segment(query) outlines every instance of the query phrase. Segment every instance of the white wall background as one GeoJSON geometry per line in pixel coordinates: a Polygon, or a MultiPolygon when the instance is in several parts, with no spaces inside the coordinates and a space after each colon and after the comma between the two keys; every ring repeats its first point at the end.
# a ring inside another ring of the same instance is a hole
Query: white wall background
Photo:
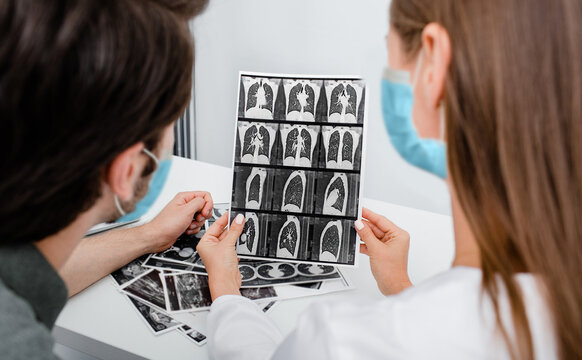
{"type": "Polygon", "coordinates": [[[388,0],[211,0],[207,11],[194,21],[196,45],[195,91],[197,159],[225,166],[232,166],[233,137],[236,111],[238,76],[239,70],[308,74],[342,74],[361,75],[366,79],[369,93],[367,154],[364,182],[364,196],[398,204],[450,215],[449,197],[445,183],[436,177],[410,166],[401,159],[390,143],[382,122],[380,94],[380,77],[387,58],[384,38],[388,28],[388,0]]]}

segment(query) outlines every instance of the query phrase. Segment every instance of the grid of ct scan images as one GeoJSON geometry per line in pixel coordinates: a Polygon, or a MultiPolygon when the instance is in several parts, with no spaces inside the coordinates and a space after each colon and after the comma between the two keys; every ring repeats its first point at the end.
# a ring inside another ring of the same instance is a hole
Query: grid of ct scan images
{"type": "Polygon", "coordinates": [[[237,243],[237,253],[244,258],[279,259],[283,261],[325,263],[337,265],[356,265],[358,248],[357,234],[353,226],[359,215],[359,210],[365,103],[365,82],[359,78],[326,78],[315,76],[285,76],[274,74],[240,73],[236,143],[235,144],[231,221],[238,213],[244,213],[246,220],[244,231],[237,243]]]}

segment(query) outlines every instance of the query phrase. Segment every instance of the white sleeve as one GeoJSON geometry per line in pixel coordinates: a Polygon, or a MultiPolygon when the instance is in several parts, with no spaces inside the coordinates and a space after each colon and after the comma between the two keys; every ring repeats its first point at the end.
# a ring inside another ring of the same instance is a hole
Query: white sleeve
{"type": "MultiPolygon", "coordinates": [[[[228,360],[234,359],[249,360],[316,360],[379,359],[383,358],[404,359],[413,358],[402,344],[407,343],[396,329],[402,327],[402,302],[395,302],[391,297],[365,305],[351,302],[330,304],[323,302],[314,303],[299,316],[295,329],[283,340],[279,330],[254,302],[242,297],[229,295],[218,298],[212,306],[208,320],[209,338],[209,351],[211,359],[228,360]]],[[[414,322],[413,327],[423,322],[414,322]]]]}
{"type": "Polygon", "coordinates": [[[241,296],[225,295],[216,299],[212,304],[208,318],[208,330],[209,352],[211,359],[232,360],[258,360],[269,359],[282,339],[281,333],[268,316],[264,314],[257,304],[248,299],[241,296]]]}
{"type": "Polygon", "coordinates": [[[335,353],[333,342],[334,334],[333,327],[342,325],[331,321],[331,308],[323,304],[316,304],[312,306],[299,317],[296,328],[285,339],[278,347],[271,360],[283,360],[300,359],[304,360],[311,359],[325,360],[332,359],[339,359],[335,353]]]}
{"type": "Polygon", "coordinates": [[[401,340],[396,330],[398,318],[395,314],[396,308],[390,298],[364,305],[354,302],[329,303],[319,302],[312,305],[299,317],[296,328],[277,348],[270,360],[340,360],[363,359],[411,359],[401,347],[401,340]]]}

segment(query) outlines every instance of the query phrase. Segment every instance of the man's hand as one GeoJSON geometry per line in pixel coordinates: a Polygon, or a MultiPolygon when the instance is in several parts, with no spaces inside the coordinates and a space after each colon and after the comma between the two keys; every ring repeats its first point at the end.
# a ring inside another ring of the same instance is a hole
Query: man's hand
{"type": "Polygon", "coordinates": [[[197,250],[206,268],[208,274],[210,291],[213,300],[223,295],[240,295],[241,275],[238,266],[238,257],[236,253],[235,245],[244,228],[244,216],[240,213],[231,224],[230,228],[227,232],[225,228],[228,223],[228,213],[226,213],[211,226],[197,245],[197,250]]]}
{"type": "Polygon", "coordinates": [[[146,237],[151,239],[151,244],[148,248],[148,251],[154,253],[163,251],[170,247],[181,234],[185,232],[190,235],[195,234],[199,231],[205,220],[210,217],[212,213],[213,203],[212,197],[208,192],[198,191],[192,192],[182,192],[177,194],[151,222],[144,225],[142,231],[149,235],[146,237]]]}
{"type": "Polygon", "coordinates": [[[356,221],[355,226],[364,244],[360,244],[360,252],[369,256],[372,273],[377,282],[379,289],[385,295],[396,294],[412,285],[407,273],[408,254],[410,237],[408,233],[394,224],[386,218],[369,210],[364,207],[362,215],[365,220],[360,220],[356,221]]]}

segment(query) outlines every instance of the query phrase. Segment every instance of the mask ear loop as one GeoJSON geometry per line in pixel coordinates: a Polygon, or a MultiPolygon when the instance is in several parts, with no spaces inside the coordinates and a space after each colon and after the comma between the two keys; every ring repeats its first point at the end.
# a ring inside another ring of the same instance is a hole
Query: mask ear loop
{"type": "MultiPolygon", "coordinates": [[[[440,130],[440,134],[439,141],[444,143],[445,123],[444,118],[445,120],[444,106],[441,101],[439,105],[439,112],[440,130]]],[[[423,59],[423,54],[422,49],[419,52],[419,57],[415,68],[413,81],[412,82],[412,89],[414,90],[418,81],[419,77],[420,69],[422,65],[423,59]]]]}
{"type": "Polygon", "coordinates": [[[118,211],[121,215],[121,216],[125,216],[126,214],[126,213],[121,206],[119,199],[117,196],[118,195],[114,195],[114,202],[118,211]]]}
{"type": "Polygon", "coordinates": [[[422,48],[419,53],[419,57],[416,65],[412,80],[412,89],[414,90],[418,81],[419,75],[423,60],[423,53],[422,48]]]}
{"type": "Polygon", "coordinates": [[[143,148],[142,151],[143,152],[153,160],[157,167],[159,165],[159,161],[157,157],[149,150],[145,148],[143,148]]]}

